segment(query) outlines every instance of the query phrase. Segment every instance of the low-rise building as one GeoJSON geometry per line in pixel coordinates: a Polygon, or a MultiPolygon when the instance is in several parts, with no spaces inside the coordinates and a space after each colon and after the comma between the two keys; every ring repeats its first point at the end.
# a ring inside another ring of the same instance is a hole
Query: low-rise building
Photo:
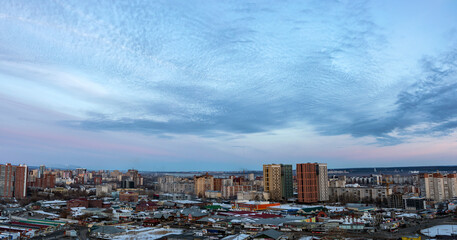
{"type": "Polygon", "coordinates": [[[112,191],[112,185],[108,184],[104,184],[106,185],[97,185],[96,188],[96,196],[98,197],[106,195],[109,195],[112,191]]]}
{"type": "Polygon", "coordinates": [[[270,200],[270,193],[266,192],[258,191],[245,191],[241,192],[238,192],[237,195],[237,200],[241,201],[245,200],[249,201],[253,200],[256,201],[260,201],[264,200],[266,201],[270,200]]]}
{"type": "Polygon", "coordinates": [[[138,192],[120,192],[119,195],[119,200],[122,202],[138,202],[139,195],[138,192]]]}
{"type": "Polygon", "coordinates": [[[426,209],[426,199],[422,197],[408,197],[410,198],[405,198],[403,199],[404,203],[404,206],[406,210],[421,210],[426,209]]]}
{"type": "Polygon", "coordinates": [[[222,197],[222,193],[219,191],[215,191],[207,190],[209,191],[205,191],[205,197],[211,199],[217,199],[222,197]]]}
{"type": "Polygon", "coordinates": [[[346,187],[333,187],[329,188],[330,195],[330,199],[334,201],[344,201],[342,200],[351,201],[361,201],[365,200],[372,201],[376,201],[386,199],[392,194],[392,189],[385,187],[379,187],[381,186],[373,187],[363,187],[357,184],[351,185],[347,184],[346,187]]]}
{"type": "Polygon", "coordinates": [[[258,201],[235,201],[232,205],[233,208],[236,209],[248,211],[254,211],[265,210],[271,207],[278,206],[280,206],[280,203],[273,203],[265,201],[262,202],[258,201]]]}
{"type": "Polygon", "coordinates": [[[83,207],[87,208],[89,207],[89,203],[87,199],[81,198],[79,199],[73,199],[68,201],[67,203],[67,207],[70,208],[74,208],[83,207]]]}

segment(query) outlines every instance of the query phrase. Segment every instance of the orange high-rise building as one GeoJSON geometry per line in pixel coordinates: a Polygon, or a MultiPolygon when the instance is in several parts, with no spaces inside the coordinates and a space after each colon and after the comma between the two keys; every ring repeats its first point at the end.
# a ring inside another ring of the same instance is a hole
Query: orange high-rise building
{"type": "Polygon", "coordinates": [[[0,165],[0,198],[10,198],[14,197],[20,199],[26,197],[27,183],[27,179],[28,173],[27,166],[25,165],[14,166],[8,163],[4,165],[0,165]]]}
{"type": "Polygon", "coordinates": [[[308,163],[304,164],[297,164],[296,171],[297,176],[298,196],[298,201],[302,203],[313,203],[318,201],[318,192],[317,173],[316,169],[317,167],[317,163],[308,163]]]}
{"type": "Polygon", "coordinates": [[[297,170],[296,168],[297,175],[298,197],[298,201],[304,203],[312,203],[324,201],[329,201],[328,182],[327,164],[321,163],[305,163],[303,164],[297,164],[297,170]]]}
{"type": "Polygon", "coordinates": [[[14,187],[14,197],[18,199],[21,199],[26,197],[27,193],[27,181],[28,171],[27,166],[23,165],[19,165],[21,166],[16,166],[15,172],[14,187]]]}

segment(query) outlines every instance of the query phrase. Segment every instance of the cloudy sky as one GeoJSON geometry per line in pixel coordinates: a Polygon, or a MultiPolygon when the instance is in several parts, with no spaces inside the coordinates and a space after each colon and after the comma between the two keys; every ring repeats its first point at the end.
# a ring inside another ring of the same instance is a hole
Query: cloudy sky
{"type": "Polygon", "coordinates": [[[121,169],[134,168],[153,171],[182,170],[228,170],[259,169],[265,163],[328,162],[329,168],[436,165],[457,165],[457,1],[275,1],[168,1],[13,1],[0,1],[0,154],[4,162],[61,167],[81,166],[93,169],[121,169]]]}

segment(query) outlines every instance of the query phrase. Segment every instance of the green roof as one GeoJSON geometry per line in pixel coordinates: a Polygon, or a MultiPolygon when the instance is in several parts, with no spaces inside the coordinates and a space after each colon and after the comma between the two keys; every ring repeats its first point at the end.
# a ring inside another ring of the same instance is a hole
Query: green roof
{"type": "Polygon", "coordinates": [[[204,208],[209,209],[215,210],[223,208],[219,205],[209,205],[204,208]]]}
{"type": "Polygon", "coordinates": [[[67,222],[59,221],[48,220],[36,219],[28,219],[26,220],[20,220],[18,221],[24,223],[37,224],[41,225],[54,226],[65,225],[66,223],[67,222]]]}
{"type": "Polygon", "coordinates": [[[320,211],[324,210],[324,207],[322,207],[318,206],[320,207],[316,207],[302,208],[302,210],[306,213],[314,212],[316,211],[320,211]]]}

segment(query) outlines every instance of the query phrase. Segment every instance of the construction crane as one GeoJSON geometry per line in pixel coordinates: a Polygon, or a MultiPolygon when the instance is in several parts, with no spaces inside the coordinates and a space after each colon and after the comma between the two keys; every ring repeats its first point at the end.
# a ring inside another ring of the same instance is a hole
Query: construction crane
{"type": "Polygon", "coordinates": [[[390,179],[385,180],[387,179],[383,179],[382,182],[385,186],[386,184],[386,188],[388,192],[390,184],[393,184],[393,181],[390,179]]]}

